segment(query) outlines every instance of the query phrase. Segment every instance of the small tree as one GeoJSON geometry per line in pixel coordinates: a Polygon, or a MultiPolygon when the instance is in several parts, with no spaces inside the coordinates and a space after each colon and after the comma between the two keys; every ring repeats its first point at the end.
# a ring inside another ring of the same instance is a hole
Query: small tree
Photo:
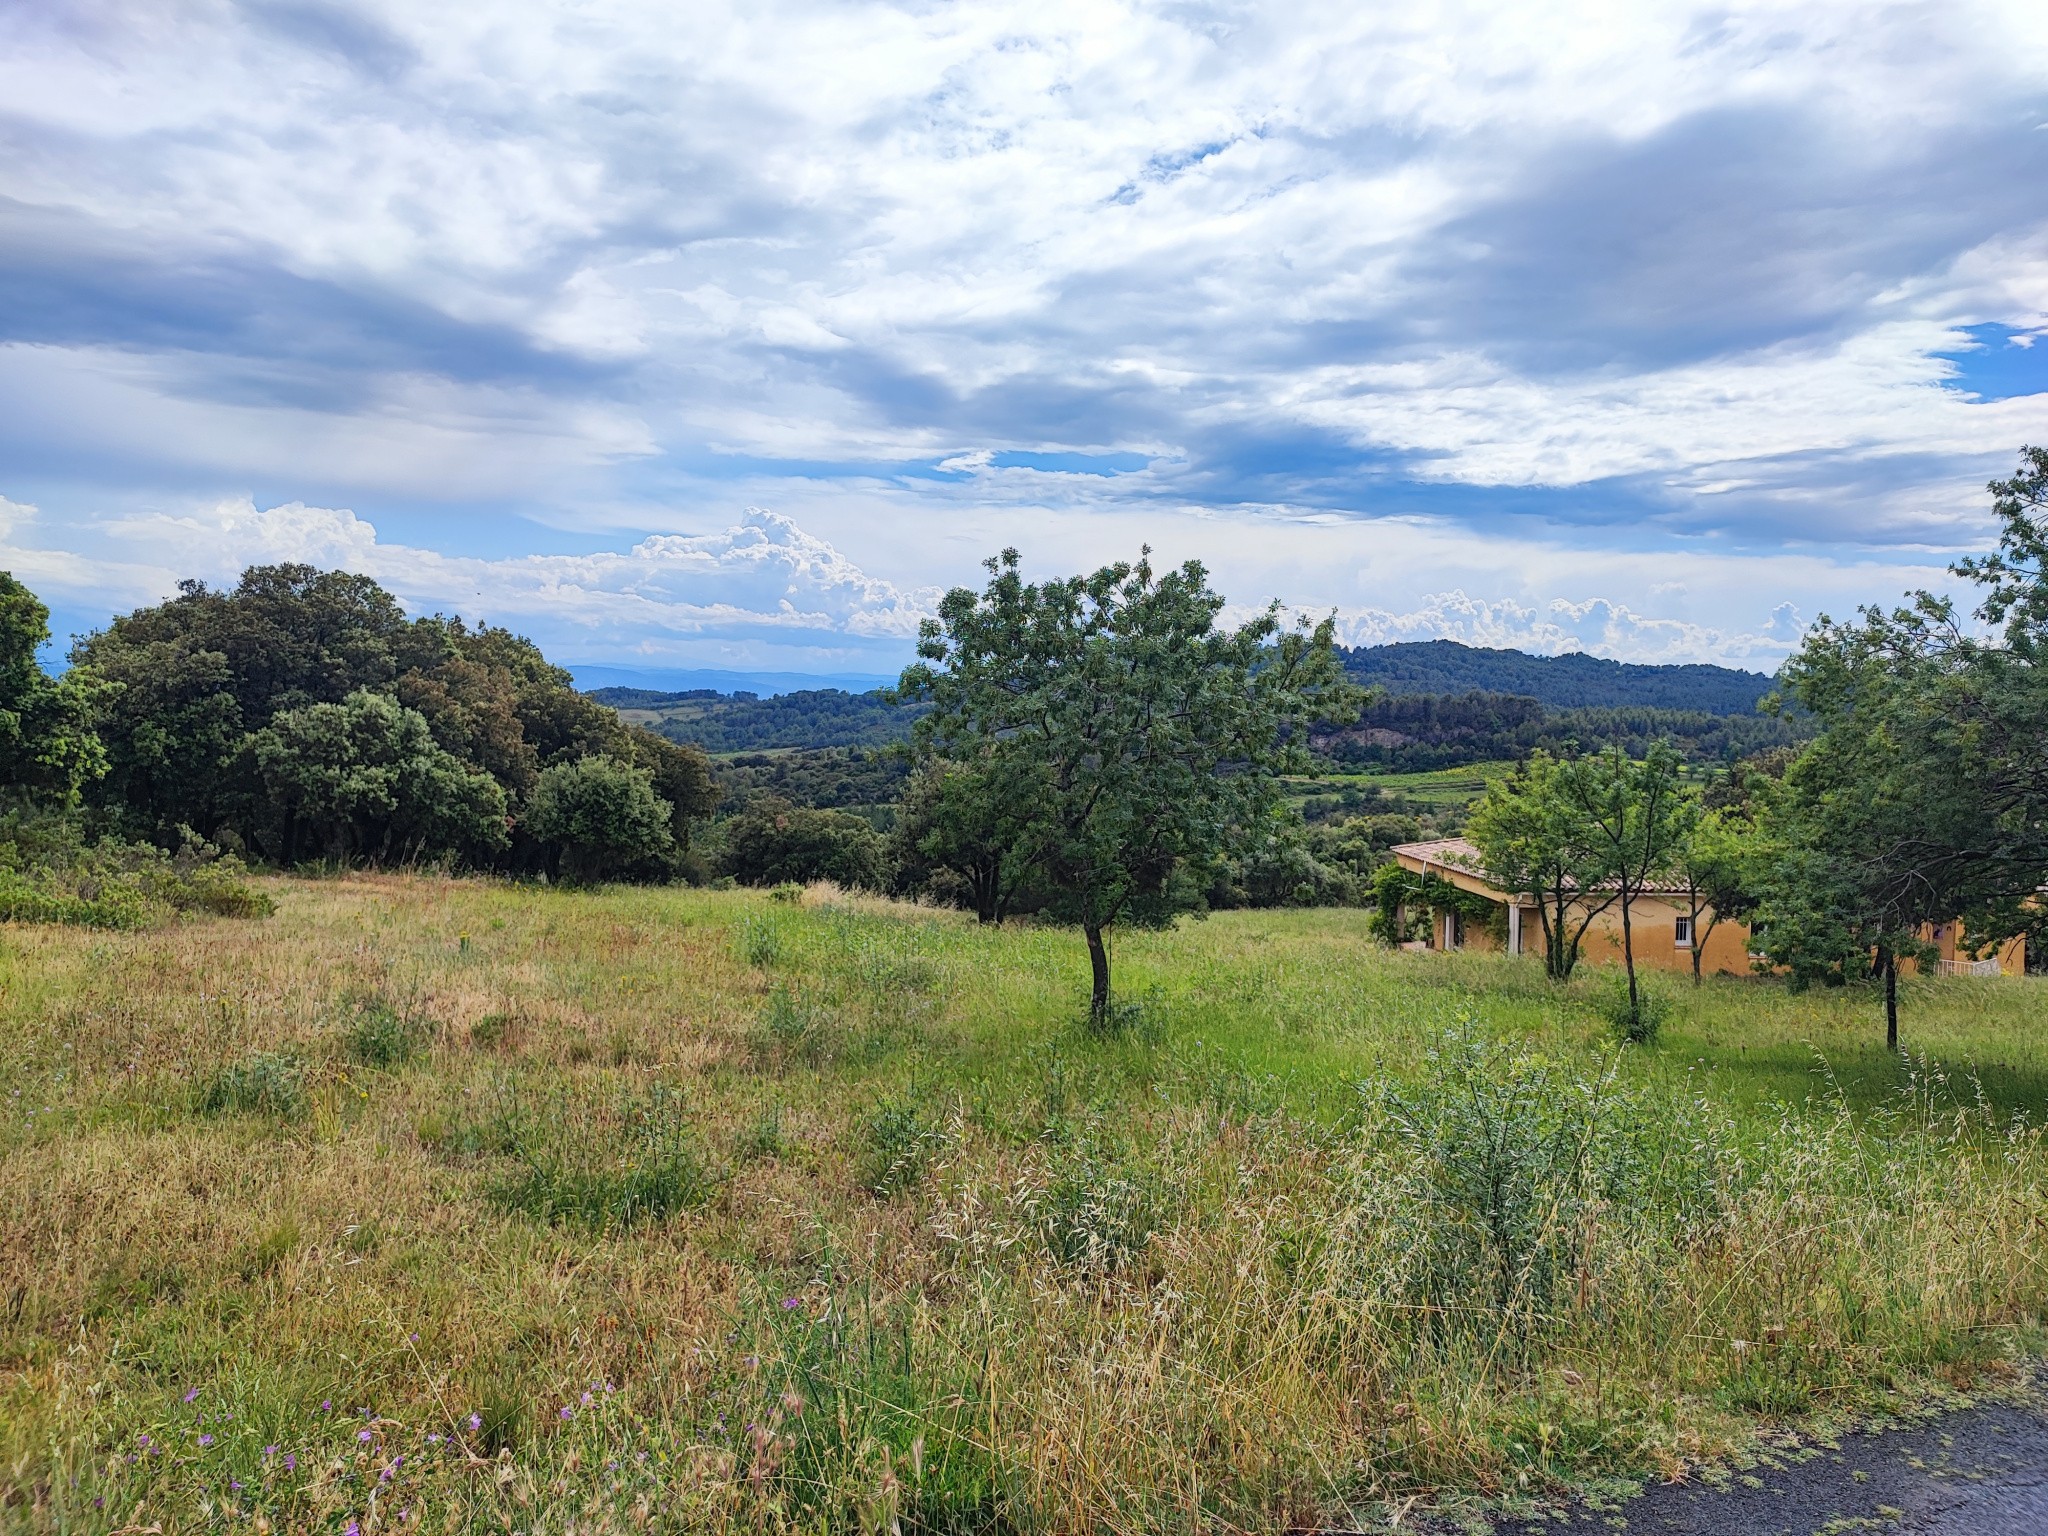
{"type": "Polygon", "coordinates": [[[527,809],[526,827],[535,839],[548,846],[556,871],[574,881],[587,883],[658,869],[676,848],[672,833],[673,808],[656,793],[648,770],[601,754],[550,767],[540,775],[527,809]]]}
{"type": "Polygon", "coordinates": [[[1724,920],[1745,920],[1755,908],[1761,871],[1769,856],[1755,823],[1724,807],[1707,811],[1697,800],[1689,800],[1684,814],[1687,826],[1672,867],[1686,907],[1692,937],[1691,964],[1696,988],[1702,981],[1703,952],[1712,933],[1724,920]]]}
{"type": "Polygon", "coordinates": [[[1222,603],[1197,561],[1159,576],[1147,559],[1104,567],[1090,576],[1026,584],[1014,549],[987,563],[990,579],[983,593],[955,588],[920,632],[920,662],[904,672],[900,692],[933,705],[916,726],[915,750],[924,761],[967,762],[992,776],[1002,804],[1021,809],[1016,854],[1043,889],[1048,914],[1081,927],[1091,963],[1090,1018],[1100,1025],[1109,1015],[1112,970],[1105,936],[1115,924],[1162,925],[1200,904],[1203,876],[1218,857],[1266,827],[1281,771],[1308,765],[1308,729],[1316,720],[1355,718],[1359,695],[1343,678],[1329,620],[1312,630],[1284,631],[1276,605],[1233,631],[1216,627],[1222,603]]]}
{"type": "Polygon", "coordinates": [[[927,881],[935,870],[958,879],[982,924],[1002,924],[1029,873],[1021,848],[1029,820],[1029,808],[1013,798],[1017,783],[994,765],[931,760],[917,770],[906,791],[892,837],[896,865],[910,880],[927,881]]]}
{"type": "Polygon", "coordinates": [[[1577,965],[1583,938],[1592,923],[1619,895],[1611,884],[1613,849],[1579,810],[1579,796],[1564,783],[1570,765],[1537,748],[1509,777],[1494,781],[1470,819],[1466,835],[1479,851],[1484,874],[1496,885],[1535,904],[1543,941],[1546,974],[1553,980],[1567,980],[1577,965]]]}
{"type": "Polygon", "coordinates": [[[1642,760],[1632,760],[1620,746],[1563,764],[1555,779],[1565,819],[1579,828],[1595,863],[1605,869],[1620,914],[1631,1023],[1641,1018],[1641,1001],[1632,943],[1632,907],[1652,882],[1667,871],[1682,845],[1689,822],[1682,787],[1682,760],[1667,741],[1653,742],[1642,760]]]}

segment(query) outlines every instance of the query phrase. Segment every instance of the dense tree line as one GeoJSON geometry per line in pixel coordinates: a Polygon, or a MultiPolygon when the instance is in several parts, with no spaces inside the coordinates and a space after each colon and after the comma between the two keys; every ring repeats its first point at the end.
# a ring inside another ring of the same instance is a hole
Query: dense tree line
{"type": "Polygon", "coordinates": [[[251,567],[230,590],[187,581],[174,599],[124,616],[75,644],[66,677],[52,682],[30,663],[4,682],[16,718],[65,721],[69,748],[26,747],[6,779],[14,792],[40,792],[95,833],[174,847],[191,840],[243,849],[274,864],[432,861],[588,878],[664,872],[688,846],[691,823],[710,814],[716,795],[703,753],[622,723],[615,712],[581,695],[530,641],[502,629],[439,616],[412,619],[370,578],[298,565],[251,567]]]}
{"type": "Polygon", "coordinates": [[[1723,714],[1695,708],[1677,709],[1645,706],[1551,709],[1532,698],[1496,693],[1470,692],[1456,695],[1395,695],[1375,699],[1352,728],[1318,734],[1317,749],[1337,764],[1396,772],[1428,771],[1483,761],[1520,758],[1538,749],[1554,753],[1613,746],[1639,757],[1659,740],[1675,743],[1695,763],[1724,763],[1811,738],[1814,730],[1812,719],[1797,709],[1763,714],[1723,714]]]}
{"type": "Polygon", "coordinates": [[[1339,651],[1348,674],[1385,695],[1495,693],[1530,698],[1554,709],[1674,709],[1733,715],[1750,714],[1774,686],[1772,679],[1761,674],[1705,664],[1642,664],[1617,662],[1580,653],[1543,657],[1512,650],[1471,647],[1445,639],[1339,651]]]}

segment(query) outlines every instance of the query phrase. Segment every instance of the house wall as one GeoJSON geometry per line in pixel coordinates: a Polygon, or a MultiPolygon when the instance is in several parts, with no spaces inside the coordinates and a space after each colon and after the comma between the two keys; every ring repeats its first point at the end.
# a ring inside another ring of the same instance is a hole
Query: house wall
{"type": "MultiPolygon", "coordinates": [[[[1630,933],[1637,965],[1690,974],[1693,964],[1692,949],[1676,944],[1676,922],[1686,909],[1663,897],[1643,896],[1631,903],[1630,933]]],[[[1748,952],[1749,927],[1731,920],[1715,923],[1700,955],[1702,974],[1749,975],[1752,970],[1748,952]]],[[[1618,904],[1598,915],[1589,929],[1581,950],[1582,961],[1597,964],[1621,964],[1624,956],[1621,917],[1618,904]]]]}

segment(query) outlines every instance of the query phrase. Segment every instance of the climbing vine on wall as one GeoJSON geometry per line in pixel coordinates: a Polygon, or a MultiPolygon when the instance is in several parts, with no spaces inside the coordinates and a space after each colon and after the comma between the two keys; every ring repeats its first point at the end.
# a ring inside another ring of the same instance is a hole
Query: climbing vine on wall
{"type": "Polygon", "coordinates": [[[1417,873],[1391,861],[1378,867],[1368,885],[1374,910],[1367,923],[1370,934],[1392,947],[1421,936],[1431,912],[1455,911],[1465,924],[1482,928],[1505,942],[1506,906],[1465,889],[1433,873],[1417,873]]]}

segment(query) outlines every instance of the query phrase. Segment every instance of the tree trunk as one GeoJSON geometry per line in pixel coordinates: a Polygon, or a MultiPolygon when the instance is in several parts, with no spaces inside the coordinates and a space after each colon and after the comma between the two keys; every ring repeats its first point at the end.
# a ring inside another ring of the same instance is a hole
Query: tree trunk
{"type": "Polygon", "coordinates": [[[1631,913],[1631,894],[1627,886],[1623,885],[1621,892],[1621,912],[1624,946],[1624,958],[1628,984],[1630,1017],[1632,1027],[1640,1021],[1640,1005],[1637,978],[1633,959],[1631,913]]]}
{"type": "Polygon", "coordinates": [[[1887,1050],[1895,1055],[1899,1048],[1897,997],[1897,957],[1889,945],[1880,946],[1880,961],[1884,974],[1887,1029],[1887,1050]]]}
{"type": "Polygon", "coordinates": [[[1110,994],[1110,965],[1102,927],[1090,925],[1083,928],[1088,946],[1092,973],[1092,988],[1089,1018],[1092,1025],[1100,1028],[1108,1019],[1110,994]]]}
{"type": "Polygon", "coordinates": [[[1691,953],[1690,957],[1694,983],[1696,988],[1702,986],[1702,954],[1704,947],[1704,938],[1701,932],[1700,909],[1695,905],[1689,908],[1690,918],[1691,953]]]}

